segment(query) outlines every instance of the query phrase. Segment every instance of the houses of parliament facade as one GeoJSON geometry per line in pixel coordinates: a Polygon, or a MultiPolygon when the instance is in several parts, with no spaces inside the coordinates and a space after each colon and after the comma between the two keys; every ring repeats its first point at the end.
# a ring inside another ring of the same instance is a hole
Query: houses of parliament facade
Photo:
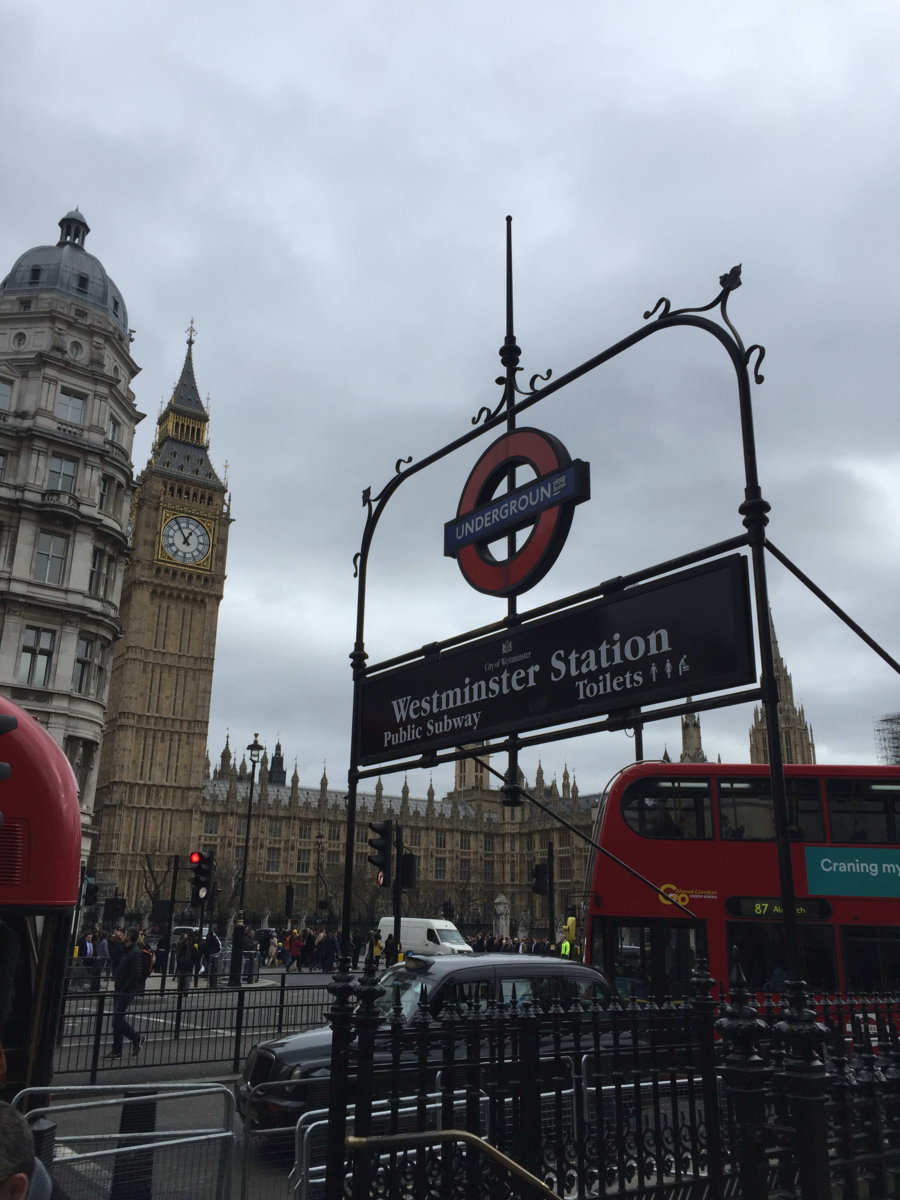
{"type": "MultiPolygon", "coordinates": [[[[224,593],[232,500],[211,459],[209,417],[194,376],[192,321],[181,373],[159,418],[149,460],[135,476],[131,456],[135,428],[142,419],[131,384],[138,372],[124,298],[85,243],[91,228],[77,208],[60,219],[58,241],[24,251],[0,284],[0,684],[8,696],[42,722],[65,749],[78,779],[82,806],[83,859],[103,898],[117,893],[141,917],[169,893],[173,856],[205,848],[216,851],[220,910],[232,908],[244,845],[251,775],[243,752],[226,745],[212,764],[207,746],[219,603],[224,593]]],[[[381,782],[358,796],[352,909],[355,919],[369,924],[389,909],[390,892],[377,886],[368,857],[368,822],[392,818],[417,861],[417,886],[403,900],[417,914],[451,913],[462,926],[491,926],[496,897],[507,897],[513,932],[547,932],[547,900],[532,893],[532,869],[554,845],[556,914],[581,913],[590,850],[587,842],[547,814],[557,814],[584,836],[593,832],[602,796],[580,792],[567,769],[547,783],[541,766],[524,786],[542,805],[506,806],[477,756],[457,763],[453,790],[445,795],[384,792],[381,782]]],[[[255,783],[246,891],[247,916],[334,920],[340,907],[346,827],[344,790],[301,782],[296,766],[288,779],[281,742],[261,758],[255,783]]],[[[790,677],[776,648],[785,761],[814,762],[812,732],[794,702],[790,677]]],[[[682,718],[682,761],[705,762],[698,718],[682,718]]],[[[750,733],[750,761],[765,761],[765,723],[758,709],[750,733]]],[[[190,890],[184,870],[176,903],[190,890]]]]}

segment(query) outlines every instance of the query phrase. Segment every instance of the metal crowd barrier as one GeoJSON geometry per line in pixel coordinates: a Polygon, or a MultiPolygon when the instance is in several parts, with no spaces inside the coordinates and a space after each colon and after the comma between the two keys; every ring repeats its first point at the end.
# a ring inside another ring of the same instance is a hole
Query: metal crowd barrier
{"type": "Polygon", "coordinates": [[[97,994],[78,992],[66,996],[54,1065],[56,1074],[86,1072],[94,1085],[100,1073],[135,1065],[164,1066],[177,1064],[230,1063],[232,1071],[239,1071],[250,1049],[257,1042],[322,1024],[331,999],[325,987],[305,988],[285,986],[280,980],[272,988],[248,989],[239,988],[147,990],[135,996],[127,1011],[127,1019],[146,1040],[138,1059],[132,1060],[127,1042],[121,1059],[110,1059],[113,993],[102,991],[97,994]]]}
{"type": "Polygon", "coordinates": [[[74,1200],[94,1200],[99,1196],[113,1200],[230,1200],[235,1145],[233,1096],[228,1088],[221,1084],[149,1085],[111,1087],[69,1087],[29,1088],[17,1094],[12,1103],[23,1112],[33,1129],[37,1153],[54,1180],[74,1200]],[[202,1124],[205,1101],[222,1106],[221,1119],[214,1124],[202,1124]],[[167,1127],[157,1128],[160,1116],[171,1116],[167,1127]]]}

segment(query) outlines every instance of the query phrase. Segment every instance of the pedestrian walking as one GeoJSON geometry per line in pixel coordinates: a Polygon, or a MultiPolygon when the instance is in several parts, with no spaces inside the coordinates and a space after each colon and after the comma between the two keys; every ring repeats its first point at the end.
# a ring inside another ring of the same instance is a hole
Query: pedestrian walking
{"type": "Polygon", "coordinates": [[[111,977],[111,962],[108,935],[103,929],[98,927],[94,939],[96,949],[98,989],[100,978],[105,979],[111,977]]]}
{"type": "Polygon", "coordinates": [[[353,934],[352,943],[352,959],[351,966],[353,970],[358,970],[361,953],[365,944],[365,940],[358,930],[353,934]]]}
{"type": "Polygon", "coordinates": [[[215,989],[218,985],[218,978],[222,943],[214,929],[210,925],[203,943],[202,952],[202,961],[205,966],[209,986],[215,989]]]}
{"type": "Polygon", "coordinates": [[[397,960],[397,950],[393,934],[389,934],[385,940],[383,950],[386,968],[395,965],[397,960]]]}
{"type": "Polygon", "coordinates": [[[95,955],[96,951],[93,941],[93,931],[89,929],[84,929],[77,943],[78,959],[78,968],[77,977],[80,988],[89,988],[94,991],[99,990],[99,977],[96,972],[97,964],[95,955]]]}
{"type": "Polygon", "coordinates": [[[189,980],[192,972],[194,956],[194,948],[192,939],[187,932],[183,932],[176,944],[175,951],[175,970],[178,992],[184,994],[187,990],[189,980]]]}
{"type": "Polygon", "coordinates": [[[144,958],[140,932],[137,928],[129,928],[124,935],[125,950],[115,975],[112,1030],[113,1034],[113,1047],[107,1057],[116,1059],[121,1058],[124,1040],[129,1039],[132,1044],[132,1056],[137,1056],[146,1041],[144,1034],[139,1034],[127,1020],[125,1015],[134,997],[144,989],[144,958]]]}

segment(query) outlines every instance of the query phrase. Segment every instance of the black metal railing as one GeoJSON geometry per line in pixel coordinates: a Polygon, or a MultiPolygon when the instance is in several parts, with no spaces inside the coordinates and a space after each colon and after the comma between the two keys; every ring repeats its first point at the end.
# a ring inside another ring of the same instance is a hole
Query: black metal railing
{"type": "MultiPolygon", "coordinates": [[[[418,1011],[406,1022],[397,1006],[387,1023],[373,977],[353,987],[354,1010],[337,1018],[346,1021],[346,1076],[330,1090],[343,1089],[349,1111],[346,1147],[345,1193],[357,1200],[376,1194],[387,1200],[409,1194],[443,1199],[517,1196],[519,1187],[461,1144],[392,1138],[389,1151],[372,1134],[424,1133],[437,1129],[466,1129],[489,1142],[561,1195],[584,1196],[615,1194],[768,1200],[791,1195],[813,1200],[839,1195],[854,1200],[891,1194],[900,1173],[900,996],[809,998],[799,983],[785,995],[758,999],[739,987],[720,1005],[710,994],[712,980],[700,969],[685,1004],[568,1005],[562,996],[547,1009],[528,1003],[486,1004],[473,998],[431,1014],[424,991],[418,1011]]],[[[317,1077],[308,1108],[321,1108],[323,1079],[317,1077]]],[[[292,1090],[292,1100],[303,1100],[302,1079],[292,1090]]]]}
{"type": "Polygon", "coordinates": [[[157,990],[155,976],[148,980],[146,990],[133,998],[127,1012],[127,1020],[146,1041],[134,1057],[127,1042],[121,1059],[110,1058],[114,993],[104,982],[98,991],[66,989],[55,1060],[55,1074],[87,1073],[94,1084],[100,1072],[138,1065],[154,1066],[209,1063],[229,1064],[232,1071],[240,1070],[247,1055],[255,1043],[324,1023],[329,1000],[325,987],[291,987],[283,975],[273,977],[273,986],[249,989],[224,986],[179,989],[175,983],[166,990],[157,990]]]}

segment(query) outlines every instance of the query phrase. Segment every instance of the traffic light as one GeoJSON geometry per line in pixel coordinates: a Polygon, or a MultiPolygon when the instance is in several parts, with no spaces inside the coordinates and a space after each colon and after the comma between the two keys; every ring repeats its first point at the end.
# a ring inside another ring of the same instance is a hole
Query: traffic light
{"type": "Polygon", "coordinates": [[[576,918],[573,916],[568,916],[565,920],[564,924],[567,938],[571,942],[575,940],[576,932],[576,918]]]}
{"type": "Polygon", "coordinates": [[[417,861],[416,856],[411,852],[405,851],[401,854],[400,863],[400,883],[401,889],[408,890],[416,887],[417,861]]]}
{"type": "Polygon", "coordinates": [[[83,899],[83,906],[86,908],[91,908],[97,905],[98,901],[98,886],[95,878],[91,877],[85,877],[83,899]]]}
{"type": "Polygon", "coordinates": [[[215,868],[215,851],[195,851],[190,854],[189,860],[193,868],[193,873],[191,899],[191,906],[197,907],[208,900],[211,893],[215,868]]]}
{"type": "Polygon", "coordinates": [[[547,863],[538,863],[533,866],[532,873],[533,877],[532,892],[538,894],[546,896],[549,895],[549,868],[547,863]]]}
{"type": "Polygon", "coordinates": [[[390,887],[392,875],[393,831],[393,824],[391,820],[368,823],[368,827],[376,836],[368,838],[368,844],[374,852],[368,856],[368,860],[379,872],[377,879],[378,886],[390,887]]]}
{"type": "Polygon", "coordinates": [[[127,907],[127,902],[125,897],[115,896],[105,899],[103,906],[103,919],[104,923],[113,923],[123,918],[127,907]]]}

